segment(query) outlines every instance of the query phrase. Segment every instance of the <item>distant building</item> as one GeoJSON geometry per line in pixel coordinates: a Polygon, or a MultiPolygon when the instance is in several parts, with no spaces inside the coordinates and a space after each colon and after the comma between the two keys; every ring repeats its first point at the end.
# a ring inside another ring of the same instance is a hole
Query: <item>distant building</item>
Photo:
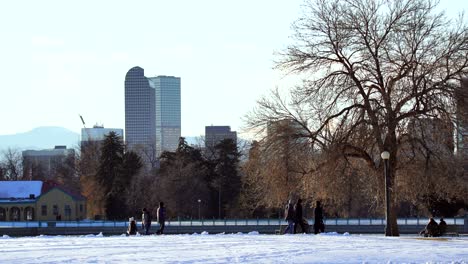
{"type": "Polygon", "coordinates": [[[235,131],[231,131],[231,130],[230,126],[205,126],[205,151],[208,157],[214,155],[215,151],[215,146],[221,142],[223,140],[228,139],[232,139],[235,144],[237,144],[237,132],[235,131]]]}
{"type": "Polygon", "coordinates": [[[176,151],[181,133],[181,81],[179,77],[167,76],[160,76],[148,78],[144,76],[144,70],[139,67],[134,67],[128,71],[125,80],[125,141],[130,148],[145,151],[145,156],[149,156],[156,155],[157,158],[164,151],[176,151]],[[148,153],[150,151],[155,153],[148,153]]]}
{"type": "Polygon", "coordinates": [[[169,76],[158,76],[156,77],[148,78],[150,86],[155,90],[155,95],[156,99],[155,103],[156,113],[156,154],[158,158],[163,151],[176,151],[181,135],[181,80],[179,77],[169,76]]]}
{"type": "Polygon", "coordinates": [[[91,141],[103,141],[107,135],[111,132],[114,132],[115,134],[123,139],[123,129],[113,128],[104,128],[104,126],[100,126],[96,125],[92,127],[94,128],[82,128],[81,131],[81,140],[82,142],[91,141]]]}
{"type": "Polygon", "coordinates": [[[86,218],[86,198],[80,194],[73,192],[62,186],[52,181],[0,181],[0,221],[36,221],[75,220],[81,220],[86,218]]]}
{"type": "MultiPolygon", "coordinates": [[[[408,124],[408,130],[411,136],[420,139],[423,144],[432,151],[440,154],[444,153],[449,154],[454,154],[454,126],[450,120],[445,121],[437,118],[421,118],[411,120],[408,124]]],[[[419,143],[417,147],[421,147],[419,143]]]]}
{"type": "MultiPolygon", "coordinates": [[[[67,149],[66,146],[55,146],[55,149],[35,150],[26,150],[22,152],[23,160],[23,174],[26,179],[35,180],[45,180],[52,179],[60,173],[74,173],[75,149],[67,149]]],[[[73,175],[62,175],[71,177],[73,175]]]]}

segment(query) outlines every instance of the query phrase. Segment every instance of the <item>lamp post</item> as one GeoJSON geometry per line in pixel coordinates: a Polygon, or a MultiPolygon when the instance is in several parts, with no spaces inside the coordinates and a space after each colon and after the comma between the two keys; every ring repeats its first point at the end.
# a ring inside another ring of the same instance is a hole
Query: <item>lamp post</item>
{"type": "Polygon", "coordinates": [[[390,194],[389,185],[390,181],[389,180],[388,165],[388,161],[390,157],[390,153],[388,151],[384,151],[381,153],[381,157],[384,161],[384,167],[385,187],[385,219],[386,223],[385,230],[385,236],[390,236],[392,235],[391,228],[391,224],[389,223],[390,211],[390,194]]]}
{"type": "Polygon", "coordinates": [[[201,213],[200,207],[201,203],[201,199],[198,199],[198,215],[199,221],[201,218],[201,216],[200,211],[201,213]]]}

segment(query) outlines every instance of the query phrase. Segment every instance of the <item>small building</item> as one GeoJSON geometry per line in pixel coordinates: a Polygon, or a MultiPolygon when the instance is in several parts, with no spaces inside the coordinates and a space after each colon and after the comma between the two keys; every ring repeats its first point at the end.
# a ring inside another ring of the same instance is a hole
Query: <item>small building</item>
{"type": "Polygon", "coordinates": [[[86,216],[86,198],[80,194],[78,194],[63,187],[52,181],[0,181],[0,221],[48,221],[63,220],[67,221],[74,220],[83,220],[86,216]]]}

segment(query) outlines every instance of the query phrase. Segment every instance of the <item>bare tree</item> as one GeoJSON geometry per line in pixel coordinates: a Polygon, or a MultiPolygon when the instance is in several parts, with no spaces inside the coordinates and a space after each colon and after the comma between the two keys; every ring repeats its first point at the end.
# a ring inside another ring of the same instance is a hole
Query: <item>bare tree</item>
{"type": "Polygon", "coordinates": [[[150,171],[155,169],[158,166],[159,158],[157,155],[156,139],[152,140],[151,139],[151,143],[145,144],[138,144],[133,147],[134,151],[141,156],[143,161],[144,167],[145,168],[150,171]]]}
{"type": "MultiPolygon", "coordinates": [[[[263,206],[267,208],[279,208],[284,206],[288,199],[295,199],[302,195],[304,200],[304,193],[302,190],[304,184],[302,180],[303,176],[309,172],[308,168],[310,167],[309,161],[313,155],[309,146],[305,140],[296,135],[301,132],[301,128],[296,127],[293,121],[285,119],[268,123],[268,134],[263,140],[253,143],[249,153],[249,158],[242,167],[244,176],[243,181],[244,187],[243,200],[248,201],[252,205],[250,209],[253,210],[263,206]]],[[[308,197],[312,197],[313,189],[308,197]]]]}
{"type": "Polygon", "coordinates": [[[77,166],[82,194],[87,198],[87,211],[88,217],[104,216],[104,193],[95,177],[98,171],[99,165],[99,158],[101,154],[101,141],[88,141],[82,143],[80,146],[79,155],[77,158],[77,166]]]}
{"type": "Polygon", "coordinates": [[[277,68],[309,76],[302,86],[292,89],[289,101],[274,94],[273,98],[261,100],[257,109],[252,112],[248,123],[250,127],[265,126],[272,119],[292,119],[304,127],[305,135],[317,149],[327,149],[332,143],[338,152],[347,159],[363,160],[381,178],[383,167],[378,155],[385,150],[390,152],[389,169],[390,182],[388,187],[392,198],[392,209],[389,216],[390,229],[386,235],[399,236],[395,213],[396,193],[395,179],[398,174],[399,150],[402,144],[399,139],[410,120],[421,118],[454,119],[456,110],[454,96],[457,91],[466,96],[466,91],[460,91],[459,84],[462,77],[468,73],[468,28],[462,16],[457,20],[449,20],[443,13],[436,13],[436,2],[431,0],[398,0],[384,1],[362,0],[317,0],[306,2],[303,16],[293,25],[295,43],[286,48],[277,68]],[[358,144],[360,137],[365,137],[365,144],[358,144]]]}
{"type": "Polygon", "coordinates": [[[23,179],[23,167],[22,163],[23,163],[22,153],[17,149],[8,148],[7,150],[3,151],[3,156],[0,161],[0,165],[1,175],[4,180],[8,180],[15,181],[23,179]]]}

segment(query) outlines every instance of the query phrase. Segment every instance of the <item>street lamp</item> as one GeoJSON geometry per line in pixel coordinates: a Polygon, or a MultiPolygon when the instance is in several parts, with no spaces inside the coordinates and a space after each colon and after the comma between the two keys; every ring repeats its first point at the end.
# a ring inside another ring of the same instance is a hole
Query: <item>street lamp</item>
{"type": "Polygon", "coordinates": [[[390,211],[390,196],[389,185],[390,181],[389,180],[388,165],[388,161],[390,157],[390,153],[388,151],[384,151],[381,153],[381,157],[384,161],[384,167],[385,187],[385,218],[386,222],[385,231],[385,236],[390,236],[392,235],[391,228],[391,224],[389,223],[390,211]]]}
{"type": "Polygon", "coordinates": [[[198,215],[199,221],[201,218],[201,216],[200,211],[201,213],[200,209],[201,199],[198,199],[198,215]]]}

